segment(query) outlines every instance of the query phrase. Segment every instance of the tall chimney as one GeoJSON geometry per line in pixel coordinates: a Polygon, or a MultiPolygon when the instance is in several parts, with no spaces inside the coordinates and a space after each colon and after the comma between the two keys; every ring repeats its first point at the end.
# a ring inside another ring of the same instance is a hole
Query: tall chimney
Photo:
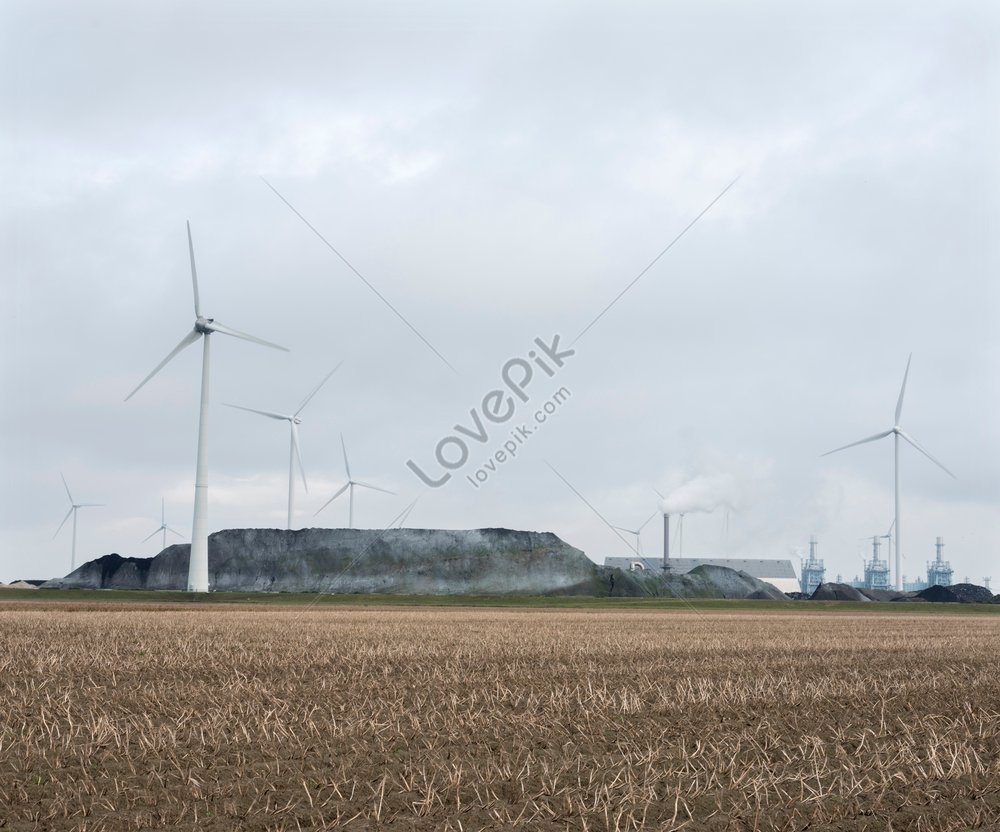
{"type": "Polygon", "coordinates": [[[817,539],[815,535],[811,535],[809,542],[809,557],[810,561],[815,560],[815,552],[817,543],[817,539]]]}
{"type": "Polygon", "coordinates": [[[668,513],[664,513],[664,533],[663,556],[663,564],[662,569],[665,571],[669,570],[669,562],[670,520],[670,516],[668,513]]]}
{"type": "Polygon", "coordinates": [[[943,554],[944,542],[943,537],[936,537],[936,559],[938,563],[942,562],[943,558],[943,554]]]}

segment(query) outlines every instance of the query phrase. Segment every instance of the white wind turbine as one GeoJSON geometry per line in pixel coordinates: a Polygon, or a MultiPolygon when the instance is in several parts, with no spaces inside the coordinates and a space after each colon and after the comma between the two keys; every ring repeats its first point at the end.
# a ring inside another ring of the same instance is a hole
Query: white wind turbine
{"type": "Polygon", "coordinates": [[[659,515],[659,511],[656,511],[636,529],[634,530],[623,527],[613,526],[614,528],[632,535],[636,536],[636,554],[640,557],[642,556],[641,543],[641,539],[640,537],[642,529],[652,520],[659,515]]]}
{"type": "Polygon", "coordinates": [[[308,487],[301,456],[298,435],[298,427],[301,423],[300,414],[306,406],[343,362],[339,362],[306,397],[295,412],[289,415],[266,411],[225,403],[226,406],[257,414],[275,420],[288,422],[290,429],[290,445],[288,491],[287,528],[291,529],[293,525],[295,490],[295,466],[297,462],[304,488],[308,494],[308,487]]]}
{"type": "Polygon", "coordinates": [[[193,329],[180,342],[142,381],[126,398],[126,402],[180,352],[203,337],[203,350],[194,507],[187,591],[207,592],[209,588],[208,573],[208,509],[207,444],[210,367],[210,336],[214,331],[284,351],[288,349],[256,337],[227,327],[212,318],[203,317],[201,313],[197,275],[190,226],[188,221],[187,230],[194,297],[194,306],[196,318],[193,329]]]}
{"type": "Polygon", "coordinates": [[[900,438],[903,439],[952,477],[958,479],[945,466],[931,455],[912,438],[901,429],[900,421],[905,391],[912,354],[910,353],[895,411],[894,426],[890,429],[825,453],[824,456],[852,447],[881,439],[893,434],[894,440],[894,488],[895,510],[894,526],[895,530],[895,577],[896,589],[902,591],[901,559],[902,555],[901,538],[899,460],[900,438]]]}
{"type": "Polygon", "coordinates": [[[75,556],[77,536],[77,512],[80,507],[95,507],[102,506],[105,504],[75,503],[64,476],[60,473],[71,506],[68,512],[54,534],[53,539],[57,536],[71,515],[73,516],[71,555],[71,572],[75,570],[75,556]]]}
{"type": "Polygon", "coordinates": [[[353,480],[351,474],[343,436],[341,433],[341,441],[345,467],[348,478],[348,482],[343,486],[325,503],[315,512],[314,516],[318,514],[346,491],[349,491],[349,524],[348,528],[353,528],[354,487],[358,486],[378,491],[389,494],[395,493],[373,485],[353,480]]]}
{"type": "Polygon", "coordinates": [[[182,538],[184,537],[177,531],[167,525],[165,521],[165,500],[161,497],[161,525],[141,542],[143,543],[149,540],[157,534],[161,532],[163,533],[162,549],[166,549],[166,535],[168,531],[182,538]]]}

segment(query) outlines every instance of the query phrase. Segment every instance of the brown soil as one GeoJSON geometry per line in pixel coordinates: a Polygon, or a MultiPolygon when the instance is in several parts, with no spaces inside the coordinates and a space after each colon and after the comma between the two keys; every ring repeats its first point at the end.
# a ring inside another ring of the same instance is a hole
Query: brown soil
{"type": "Polygon", "coordinates": [[[577,830],[958,830],[1000,823],[1000,680],[995,661],[1000,621],[991,617],[710,614],[668,612],[349,609],[288,610],[217,609],[32,609],[11,602],[0,609],[0,830],[236,829],[577,830]]]}

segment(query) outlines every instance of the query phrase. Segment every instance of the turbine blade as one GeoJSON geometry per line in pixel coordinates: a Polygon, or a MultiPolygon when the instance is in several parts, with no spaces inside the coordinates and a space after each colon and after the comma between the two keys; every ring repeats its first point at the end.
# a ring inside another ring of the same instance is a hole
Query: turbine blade
{"type": "Polygon", "coordinates": [[[295,416],[298,416],[310,401],[318,392],[343,363],[341,360],[322,380],[308,395],[302,402],[294,413],[295,416]]]}
{"type": "Polygon", "coordinates": [[[874,441],[883,438],[892,434],[892,429],[887,431],[883,432],[849,444],[824,453],[820,456],[824,456],[832,454],[848,448],[874,441]]]}
{"type": "Polygon", "coordinates": [[[640,532],[648,523],[659,515],[659,511],[655,511],[650,517],[639,526],[638,532],[640,532]]]}
{"type": "Polygon", "coordinates": [[[124,400],[127,401],[152,378],[168,363],[179,353],[199,339],[202,334],[196,330],[191,330],[181,341],[140,383],[124,400]]]}
{"type": "Polygon", "coordinates": [[[289,352],[288,348],[276,344],[240,331],[228,327],[213,320],[205,324],[206,328],[212,331],[218,332],[279,350],[289,352]]]}
{"type": "Polygon", "coordinates": [[[299,442],[297,426],[294,421],[290,421],[291,429],[291,437],[296,460],[300,471],[305,491],[308,493],[308,487],[304,470],[299,442]]]}
{"type": "Polygon", "coordinates": [[[898,434],[939,467],[953,478],[957,480],[956,476],[940,462],[911,437],[903,431],[901,429],[898,434]]]}
{"type": "Polygon", "coordinates": [[[399,517],[397,521],[401,529],[403,523],[405,522],[412,511],[416,505],[420,498],[418,496],[404,510],[401,517],[399,517]]]}
{"type": "Polygon", "coordinates": [[[74,502],[66,481],[64,475],[60,471],[60,475],[62,479],[66,492],[72,506],[74,502]]]}
{"type": "Polygon", "coordinates": [[[900,419],[902,410],[905,391],[910,365],[912,358],[912,353],[910,353],[907,364],[895,412],[895,420],[894,425],[898,426],[900,423],[900,419]]]}
{"type": "Polygon", "coordinates": [[[53,536],[53,540],[57,536],[59,532],[65,524],[73,512],[76,506],[72,506],[69,510],[53,536]]]}
{"type": "Polygon", "coordinates": [[[224,406],[249,412],[264,416],[272,419],[290,421],[292,417],[272,412],[265,411],[237,405],[228,403],[223,403],[224,406]]]}
{"type": "Polygon", "coordinates": [[[347,455],[346,450],[346,446],[344,440],[342,432],[341,434],[341,441],[344,460],[346,472],[349,480],[351,479],[351,474],[347,455]]]}
{"type": "Polygon", "coordinates": [[[196,317],[201,317],[199,291],[192,237],[191,232],[190,222],[187,220],[187,232],[189,247],[190,262],[192,275],[194,298],[194,307],[196,317]]]}
{"type": "Polygon", "coordinates": [[[395,492],[390,491],[386,489],[362,482],[354,481],[355,485],[382,492],[391,495],[395,495],[395,492]]]}
{"type": "Polygon", "coordinates": [[[163,529],[162,525],[161,527],[152,532],[152,533],[141,541],[143,543],[147,542],[150,539],[161,532],[163,529]]]}
{"type": "Polygon", "coordinates": [[[655,488],[653,488],[654,493],[656,493],[658,497],[662,500],[666,499],[664,495],[655,488]]]}
{"type": "Polygon", "coordinates": [[[84,503],[80,504],[76,504],[76,508],[83,507],[102,507],[107,505],[105,504],[99,504],[84,503]]]}
{"type": "Polygon", "coordinates": [[[179,532],[168,526],[165,527],[167,531],[172,533],[183,539],[183,535],[179,532]]]}
{"type": "Polygon", "coordinates": [[[350,483],[347,483],[342,487],[325,503],[314,514],[315,517],[317,515],[340,496],[348,490],[350,483]]]}

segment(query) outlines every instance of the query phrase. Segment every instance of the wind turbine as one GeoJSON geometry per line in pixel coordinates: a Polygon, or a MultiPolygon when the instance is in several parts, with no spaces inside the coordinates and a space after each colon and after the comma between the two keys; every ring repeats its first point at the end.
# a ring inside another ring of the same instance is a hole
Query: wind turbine
{"type": "Polygon", "coordinates": [[[142,541],[144,543],[162,531],[163,536],[162,549],[166,549],[166,535],[168,531],[180,537],[183,537],[180,533],[168,526],[165,522],[165,500],[161,497],[161,526],[154,531],[142,541]]]}
{"type": "Polygon", "coordinates": [[[894,426],[887,430],[822,454],[824,456],[852,447],[881,439],[890,435],[894,436],[894,457],[895,547],[896,589],[902,591],[901,552],[900,492],[899,461],[900,438],[902,438],[953,478],[957,479],[953,473],[901,429],[900,422],[907,379],[912,357],[912,352],[908,359],[895,411],[894,426]]]}
{"type": "Polygon", "coordinates": [[[71,572],[75,570],[75,555],[77,535],[77,512],[80,507],[95,507],[102,506],[105,504],[75,503],[71,494],[64,476],[60,473],[71,506],[68,512],[54,534],[53,539],[57,536],[71,515],[73,516],[71,556],[71,572]]]}
{"type": "Polygon", "coordinates": [[[343,486],[325,503],[315,512],[314,516],[318,514],[346,491],[349,491],[349,524],[348,528],[353,528],[354,487],[358,486],[378,491],[389,494],[395,493],[373,485],[353,480],[351,474],[343,436],[341,433],[341,441],[345,467],[348,478],[348,482],[343,486]]]}
{"type": "Polygon", "coordinates": [[[192,330],[180,342],[140,383],[125,399],[127,401],[180,352],[203,337],[203,348],[194,507],[187,591],[207,592],[209,588],[208,575],[208,492],[207,458],[208,418],[210,367],[210,335],[215,332],[228,335],[287,352],[287,348],[230,328],[201,314],[197,275],[190,226],[188,221],[187,231],[194,297],[195,322],[192,330]]]}
{"type": "Polygon", "coordinates": [[[233,404],[223,403],[229,407],[242,410],[280,421],[288,421],[290,429],[290,444],[287,528],[291,529],[293,524],[295,489],[295,466],[297,462],[306,493],[308,493],[308,487],[304,470],[298,438],[298,427],[301,423],[300,414],[306,406],[343,362],[341,360],[306,397],[295,412],[289,415],[254,409],[233,404]]]}
{"type": "Polygon", "coordinates": [[[879,538],[886,541],[887,550],[886,561],[891,563],[892,557],[892,532],[894,525],[894,520],[885,535],[879,535],[879,538]]]}
{"type": "Polygon", "coordinates": [[[659,511],[656,511],[635,530],[617,526],[612,527],[630,534],[635,535],[636,539],[636,554],[642,558],[641,541],[640,535],[643,528],[653,519],[658,516],[659,511]]]}

